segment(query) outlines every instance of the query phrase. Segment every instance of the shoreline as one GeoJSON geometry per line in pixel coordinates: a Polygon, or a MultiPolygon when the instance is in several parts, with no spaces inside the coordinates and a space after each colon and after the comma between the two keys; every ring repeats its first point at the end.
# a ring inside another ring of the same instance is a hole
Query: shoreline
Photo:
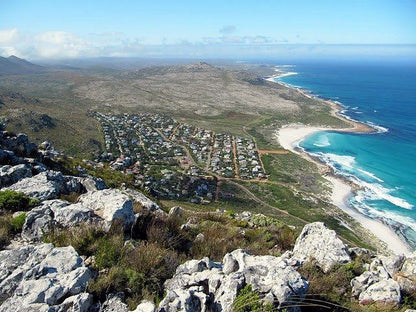
{"type": "Polygon", "coordinates": [[[359,223],[363,227],[368,230],[376,237],[386,245],[390,251],[396,254],[403,254],[407,255],[411,253],[410,247],[389,227],[380,221],[371,218],[361,213],[348,205],[348,199],[352,193],[353,187],[341,178],[331,173],[327,165],[313,158],[303,151],[296,149],[297,144],[311,134],[321,131],[332,131],[337,129],[318,127],[311,127],[299,125],[291,125],[283,127],[277,131],[278,140],[282,147],[295,153],[306,159],[315,163],[321,169],[321,173],[324,178],[331,183],[331,200],[333,204],[342,210],[359,223]]]}
{"type": "Polygon", "coordinates": [[[339,104],[330,100],[322,100],[311,95],[305,90],[293,87],[282,82],[275,81],[273,77],[267,80],[284,86],[296,90],[306,97],[321,100],[330,106],[332,115],[348,123],[352,127],[346,128],[336,128],[307,126],[302,124],[293,124],[284,126],[275,132],[281,146],[290,151],[299,155],[305,159],[318,165],[322,176],[331,184],[331,200],[333,204],[346,213],[356,221],[364,228],[371,232],[376,238],[386,245],[389,250],[395,254],[402,254],[406,255],[411,254],[410,246],[402,239],[388,226],[377,219],[373,219],[359,212],[348,204],[348,198],[352,196],[353,187],[343,179],[333,174],[328,165],[312,157],[304,151],[300,151],[296,149],[299,143],[307,137],[317,132],[324,131],[359,133],[377,133],[378,131],[366,124],[354,120],[341,114],[343,107],[339,104]]]}

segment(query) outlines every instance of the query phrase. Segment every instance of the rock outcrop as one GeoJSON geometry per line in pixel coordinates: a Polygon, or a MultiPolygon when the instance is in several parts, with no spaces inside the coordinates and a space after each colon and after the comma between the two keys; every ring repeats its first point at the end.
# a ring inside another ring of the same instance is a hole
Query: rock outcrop
{"type": "Polygon", "coordinates": [[[106,230],[110,229],[111,225],[117,220],[121,222],[126,230],[133,224],[135,217],[133,210],[133,202],[129,197],[117,189],[107,189],[85,193],[79,197],[79,202],[74,204],[58,199],[44,201],[37,207],[28,212],[26,218],[22,231],[22,238],[29,241],[38,241],[42,239],[42,236],[55,226],[62,228],[66,228],[83,223],[88,224],[94,223],[102,226],[106,230]]]}
{"type": "Polygon", "coordinates": [[[31,177],[27,177],[6,188],[14,191],[21,192],[31,197],[37,198],[41,201],[52,199],[56,199],[61,194],[68,194],[74,192],[80,193],[82,190],[82,185],[77,177],[65,176],[60,172],[48,170],[31,177]]]}
{"type": "Polygon", "coordinates": [[[32,167],[27,164],[20,164],[18,165],[12,166],[8,165],[2,166],[0,169],[0,188],[3,187],[11,185],[25,178],[29,178],[32,177],[32,167]]]}
{"type": "Polygon", "coordinates": [[[315,222],[306,225],[297,239],[293,250],[293,254],[292,258],[298,261],[302,264],[311,260],[315,260],[317,265],[326,273],[334,264],[341,263],[346,263],[351,261],[347,246],[339,239],[334,231],[329,229],[321,222],[315,222]]]}
{"type": "Polygon", "coordinates": [[[126,188],[127,189],[123,189],[123,193],[127,195],[132,198],[135,202],[139,203],[142,207],[151,212],[163,214],[165,214],[165,212],[161,209],[159,205],[154,202],[143,194],[142,193],[135,190],[130,189],[126,188]]]}
{"type": "Polygon", "coordinates": [[[105,222],[105,227],[109,228],[115,220],[120,220],[127,231],[133,223],[135,218],[133,210],[133,201],[126,195],[117,189],[106,189],[99,191],[89,192],[80,196],[79,200],[79,204],[84,207],[87,207],[91,210],[105,222]]]}
{"type": "Polygon", "coordinates": [[[0,251],[0,299],[5,301],[0,305],[0,311],[4,312],[11,311],[15,312],[20,311],[66,311],[74,307],[79,307],[79,311],[86,311],[92,302],[92,296],[88,294],[83,294],[92,275],[89,269],[85,267],[83,261],[71,246],[67,247],[54,248],[52,244],[42,244],[40,245],[26,245],[16,249],[0,251]]]}
{"type": "Polygon", "coordinates": [[[400,270],[396,275],[396,279],[400,286],[403,291],[407,293],[415,293],[416,291],[416,252],[414,252],[412,256],[408,257],[404,260],[403,264],[400,270]]]}
{"type": "Polygon", "coordinates": [[[308,284],[295,269],[294,269],[282,258],[270,256],[252,256],[240,249],[226,255],[221,263],[212,262],[207,258],[200,260],[190,260],[177,268],[175,276],[164,284],[167,294],[159,306],[159,310],[167,312],[184,311],[231,311],[234,300],[241,289],[248,284],[252,285],[252,289],[257,292],[269,302],[273,302],[277,307],[282,307],[293,298],[303,298],[308,288],[308,284]]]}
{"type": "Polygon", "coordinates": [[[400,270],[404,259],[402,256],[392,256],[388,257],[384,256],[380,256],[373,260],[369,267],[369,269],[362,274],[351,281],[352,291],[352,295],[358,298],[358,299],[361,304],[365,304],[377,301],[378,302],[399,303],[401,299],[401,290],[398,282],[393,279],[400,270]]]}

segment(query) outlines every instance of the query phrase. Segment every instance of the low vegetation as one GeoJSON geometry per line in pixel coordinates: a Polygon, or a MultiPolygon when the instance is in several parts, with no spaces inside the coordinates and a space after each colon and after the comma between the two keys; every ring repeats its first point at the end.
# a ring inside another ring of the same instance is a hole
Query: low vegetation
{"type": "Polygon", "coordinates": [[[12,236],[20,232],[23,226],[27,214],[23,212],[29,210],[35,206],[39,204],[39,201],[23,194],[18,192],[8,190],[0,191],[0,249],[9,244],[12,236]],[[14,217],[13,218],[13,214],[17,212],[22,212],[14,217]]]}
{"type": "Polygon", "coordinates": [[[114,225],[109,232],[93,226],[83,226],[65,230],[55,229],[44,236],[44,241],[53,243],[57,246],[66,246],[71,245],[82,255],[90,257],[92,268],[96,270],[97,276],[89,286],[89,291],[94,294],[96,299],[105,299],[106,295],[113,291],[123,291],[130,307],[134,307],[143,299],[148,299],[157,302],[163,297],[163,284],[166,279],[172,277],[178,265],[188,259],[199,259],[207,256],[212,260],[221,261],[225,254],[239,248],[248,249],[251,253],[260,255],[273,253],[277,255],[293,247],[296,234],[289,228],[273,218],[264,217],[257,220],[258,225],[238,220],[233,213],[226,214],[212,213],[197,213],[185,211],[183,217],[171,216],[156,216],[142,209],[138,219],[129,232],[124,232],[121,225],[114,225]],[[180,228],[183,223],[191,224],[186,228],[180,228]]]}
{"type": "Polygon", "coordinates": [[[261,311],[272,311],[276,310],[271,303],[267,304],[263,303],[258,292],[252,290],[251,285],[247,285],[242,289],[240,290],[235,300],[234,300],[232,312],[240,312],[261,311]]]}

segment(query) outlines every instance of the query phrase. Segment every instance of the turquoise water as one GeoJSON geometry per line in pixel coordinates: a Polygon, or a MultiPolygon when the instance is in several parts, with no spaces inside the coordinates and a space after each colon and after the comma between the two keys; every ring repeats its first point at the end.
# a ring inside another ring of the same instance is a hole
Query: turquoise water
{"type": "Polygon", "coordinates": [[[314,95],[339,102],[345,109],[342,113],[349,117],[371,125],[377,130],[376,134],[344,134],[332,132],[320,132],[310,136],[300,143],[300,146],[332,167],[336,173],[360,185],[361,189],[352,196],[349,201],[357,210],[373,218],[377,218],[390,226],[405,239],[415,250],[416,244],[416,64],[403,62],[385,60],[381,63],[351,61],[338,63],[332,62],[318,62],[298,64],[291,67],[280,67],[281,70],[298,72],[297,75],[281,78],[283,82],[308,90],[314,95]]]}

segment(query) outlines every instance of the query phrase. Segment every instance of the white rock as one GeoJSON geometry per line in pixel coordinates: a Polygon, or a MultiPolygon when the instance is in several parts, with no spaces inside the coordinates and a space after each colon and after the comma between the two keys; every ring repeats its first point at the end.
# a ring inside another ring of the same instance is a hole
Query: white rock
{"type": "Polygon", "coordinates": [[[6,186],[13,184],[25,178],[33,177],[32,176],[32,171],[30,166],[26,164],[18,164],[20,165],[11,166],[7,165],[0,168],[0,188],[6,186]]]}
{"type": "Polygon", "coordinates": [[[154,312],[156,311],[156,307],[154,303],[150,301],[146,300],[143,300],[136,308],[133,312],[154,312]]]}
{"type": "Polygon", "coordinates": [[[140,192],[130,189],[124,189],[123,192],[124,193],[129,196],[136,202],[141,204],[141,206],[150,211],[163,214],[167,214],[159,207],[161,206],[158,205],[150,199],[140,192]]]}
{"type": "Polygon", "coordinates": [[[382,280],[369,286],[366,290],[359,295],[359,300],[360,304],[366,304],[374,302],[399,303],[401,299],[401,296],[399,284],[395,281],[391,279],[386,280],[382,280]]]}
{"type": "Polygon", "coordinates": [[[107,187],[105,183],[101,178],[97,178],[92,176],[89,176],[80,178],[79,179],[80,182],[87,192],[89,192],[106,189],[107,187]]]}
{"type": "Polygon", "coordinates": [[[51,208],[54,214],[54,222],[62,227],[68,227],[81,224],[79,223],[90,223],[94,221],[93,210],[89,207],[80,203],[67,205],[59,206],[55,206],[51,208]]]}
{"type": "Polygon", "coordinates": [[[240,249],[226,255],[222,263],[215,263],[206,258],[199,260],[190,260],[177,268],[175,276],[165,283],[166,296],[158,307],[166,312],[179,311],[231,311],[233,303],[240,289],[249,284],[263,296],[270,298],[281,306],[292,297],[303,298],[308,288],[308,284],[284,259],[271,256],[252,256],[240,249]]]}
{"type": "Polygon", "coordinates": [[[104,190],[89,192],[80,196],[79,203],[83,206],[93,210],[95,214],[105,221],[106,228],[110,228],[111,224],[116,220],[122,220],[125,229],[129,229],[135,220],[135,216],[133,210],[133,202],[129,197],[117,189],[106,189],[104,190]]]}
{"type": "Polygon", "coordinates": [[[35,176],[28,178],[23,179],[7,188],[14,191],[22,192],[29,196],[36,198],[42,201],[50,199],[55,199],[61,192],[64,188],[65,181],[61,173],[53,171],[45,171],[47,172],[42,172],[35,176]]]}
{"type": "Polygon", "coordinates": [[[305,225],[300,235],[297,239],[293,251],[293,258],[300,262],[301,264],[309,261],[314,258],[317,262],[317,264],[324,272],[328,272],[333,265],[339,263],[346,263],[352,261],[348,253],[348,248],[336,235],[335,231],[329,229],[321,222],[315,222],[310,224],[305,225]]]}
{"type": "Polygon", "coordinates": [[[351,283],[353,296],[358,297],[360,303],[365,304],[373,302],[388,302],[399,303],[401,299],[401,292],[399,283],[393,280],[401,266],[403,259],[401,256],[380,256],[375,258],[369,266],[369,269],[359,276],[352,279],[351,283]]]}
{"type": "Polygon", "coordinates": [[[412,293],[416,291],[416,253],[404,260],[401,270],[398,272],[397,276],[397,280],[402,290],[403,290],[409,293],[412,293]]]}
{"type": "Polygon", "coordinates": [[[169,215],[181,218],[183,213],[183,209],[182,208],[178,206],[176,206],[172,207],[169,211],[169,215]]]}
{"type": "Polygon", "coordinates": [[[128,308],[126,304],[122,301],[121,294],[109,294],[106,300],[102,305],[100,312],[128,312],[128,308]]]}
{"type": "Polygon", "coordinates": [[[90,294],[86,293],[83,293],[76,295],[66,298],[61,304],[53,306],[53,312],[65,312],[69,311],[74,312],[87,312],[93,302],[93,296],[90,294]]]}
{"type": "Polygon", "coordinates": [[[52,244],[44,244],[35,246],[30,245],[10,250],[5,250],[0,253],[1,264],[0,271],[0,293],[3,299],[7,298],[0,307],[0,311],[16,311],[16,307],[19,307],[20,311],[35,311],[36,309],[43,310],[47,304],[49,306],[59,305],[59,302],[66,297],[75,296],[85,291],[88,281],[91,279],[92,275],[89,269],[85,267],[83,261],[71,246],[67,247],[53,248],[52,244]]]}
{"type": "Polygon", "coordinates": [[[42,239],[44,233],[46,233],[54,226],[55,222],[54,218],[55,218],[56,213],[54,212],[58,209],[68,206],[69,204],[68,202],[60,200],[48,200],[41,203],[41,205],[33,209],[27,213],[24,225],[23,226],[21,235],[23,239],[30,241],[37,241],[42,239]]]}

